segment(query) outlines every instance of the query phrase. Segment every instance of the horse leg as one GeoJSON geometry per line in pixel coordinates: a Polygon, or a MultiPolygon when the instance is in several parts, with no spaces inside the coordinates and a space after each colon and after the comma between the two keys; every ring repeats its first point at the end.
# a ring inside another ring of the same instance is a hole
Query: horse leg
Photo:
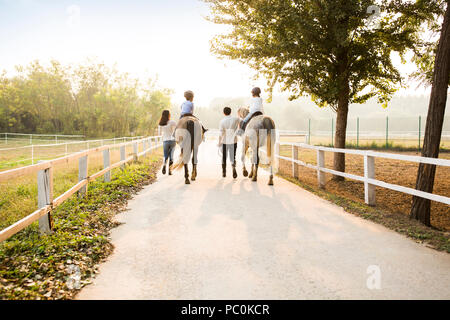
{"type": "Polygon", "coordinates": [[[193,169],[191,177],[191,181],[195,181],[197,176],[197,158],[198,148],[194,147],[193,152],[192,161],[193,169]]]}
{"type": "Polygon", "coordinates": [[[273,184],[273,168],[271,163],[270,166],[270,175],[268,185],[272,186],[273,184]]]}
{"type": "Polygon", "coordinates": [[[250,179],[253,177],[254,173],[254,164],[251,164],[251,170],[248,176],[249,180],[250,179]]]}
{"type": "Polygon", "coordinates": [[[253,181],[255,181],[256,183],[257,179],[257,174],[258,168],[258,164],[255,164],[254,167],[255,167],[254,174],[252,180],[253,181]]]}
{"type": "Polygon", "coordinates": [[[184,164],[185,174],[185,184],[190,184],[189,175],[188,164],[184,164]]]}
{"type": "Polygon", "coordinates": [[[245,142],[245,139],[243,142],[243,147],[241,159],[243,168],[243,176],[246,177],[248,176],[248,172],[245,166],[245,158],[249,145],[248,147],[248,143],[245,142]]]}

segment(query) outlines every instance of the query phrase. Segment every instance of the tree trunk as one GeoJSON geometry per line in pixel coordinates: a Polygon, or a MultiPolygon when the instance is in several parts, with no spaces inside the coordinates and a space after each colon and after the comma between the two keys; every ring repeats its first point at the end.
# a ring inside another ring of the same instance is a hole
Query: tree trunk
{"type": "MultiPolygon", "coordinates": [[[[436,55],[434,68],[432,88],[426,124],[422,156],[436,158],[438,157],[445,111],[450,71],[450,0],[447,0],[447,7],[441,32],[440,39],[436,55]]],[[[432,193],[433,190],[436,166],[427,164],[420,164],[416,182],[416,189],[427,192],[432,193]]],[[[410,218],[416,219],[430,227],[430,209],[431,201],[420,197],[413,196],[410,218]]]]}
{"type": "MultiPolygon", "coordinates": [[[[339,66],[341,77],[341,81],[342,87],[339,94],[337,112],[335,135],[334,148],[345,148],[346,140],[346,135],[347,121],[349,105],[349,96],[350,92],[348,76],[348,61],[347,52],[344,51],[340,59],[340,66],[339,66]]],[[[342,172],[345,172],[345,153],[334,153],[334,170],[342,172]]],[[[334,175],[332,180],[339,181],[344,180],[344,178],[340,176],[334,175]]]]}

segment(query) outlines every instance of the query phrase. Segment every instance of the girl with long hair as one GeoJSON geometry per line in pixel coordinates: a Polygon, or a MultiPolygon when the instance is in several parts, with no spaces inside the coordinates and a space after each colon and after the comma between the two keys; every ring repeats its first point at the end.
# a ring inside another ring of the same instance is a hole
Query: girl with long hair
{"type": "Polygon", "coordinates": [[[159,123],[160,130],[162,137],[163,143],[164,157],[164,161],[162,171],[164,175],[166,172],[166,168],[167,160],[169,160],[169,165],[168,174],[170,175],[172,174],[170,166],[172,165],[173,161],[173,156],[176,144],[175,140],[174,133],[176,126],[176,122],[170,119],[171,115],[169,110],[163,110],[159,123]]]}

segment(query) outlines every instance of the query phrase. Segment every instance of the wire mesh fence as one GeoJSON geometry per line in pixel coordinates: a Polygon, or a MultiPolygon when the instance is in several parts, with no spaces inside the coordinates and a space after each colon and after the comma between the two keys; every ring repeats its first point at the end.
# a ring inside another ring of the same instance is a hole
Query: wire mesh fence
{"type": "MultiPolygon", "coordinates": [[[[388,117],[368,118],[359,117],[348,119],[347,124],[346,138],[347,144],[354,146],[356,148],[368,146],[372,146],[408,148],[417,148],[419,151],[423,145],[423,141],[425,130],[426,116],[404,117],[388,117]]],[[[331,118],[327,119],[304,119],[299,122],[297,132],[308,134],[308,144],[334,146],[336,123],[336,118],[331,118]]],[[[445,117],[441,139],[441,148],[450,149],[450,117],[445,117]]]]}

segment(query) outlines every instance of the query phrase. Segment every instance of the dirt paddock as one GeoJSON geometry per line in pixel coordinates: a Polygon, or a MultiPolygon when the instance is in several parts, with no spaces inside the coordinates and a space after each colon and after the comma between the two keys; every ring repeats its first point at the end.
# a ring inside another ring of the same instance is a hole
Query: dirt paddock
{"type": "MultiPolygon", "coordinates": [[[[418,167],[417,163],[380,158],[376,158],[375,163],[376,179],[390,183],[413,188],[415,187],[416,178],[418,167]]],[[[379,187],[376,187],[376,206],[390,212],[408,215],[411,207],[412,196],[407,194],[379,187]]],[[[326,182],[325,189],[334,194],[339,195],[364,204],[364,183],[348,179],[339,182],[331,180],[332,175],[326,173],[326,182]]],[[[431,224],[435,227],[442,230],[450,231],[450,206],[445,204],[432,201],[431,208],[431,224]]],[[[444,196],[450,197],[450,168],[437,166],[435,183],[433,193],[444,196]]],[[[346,154],[346,172],[360,176],[364,176],[364,161],[363,156],[346,154]]],[[[317,177],[317,171],[298,165],[298,176],[300,181],[314,188],[318,188],[317,177]]],[[[303,149],[299,149],[299,160],[316,165],[316,152],[313,150],[303,149]]],[[[280,160],[280,173],[292,175],[292,163],[286,160],[280,160]]],[[[332,169],[333,165],[333,154],[329,152],[325,152],[325,163],[326,167],[332,169]]],[[[280,151],[281,155],[289,157],[292,155],[290,146],[282,146],[280,151]]],[[[443,153],[440,158],[450,159],[450,153],[443,153]]],[[[400,154],[411,155],[418,155],[417,153],[411,152],[403,152],[400,154]]]]}

